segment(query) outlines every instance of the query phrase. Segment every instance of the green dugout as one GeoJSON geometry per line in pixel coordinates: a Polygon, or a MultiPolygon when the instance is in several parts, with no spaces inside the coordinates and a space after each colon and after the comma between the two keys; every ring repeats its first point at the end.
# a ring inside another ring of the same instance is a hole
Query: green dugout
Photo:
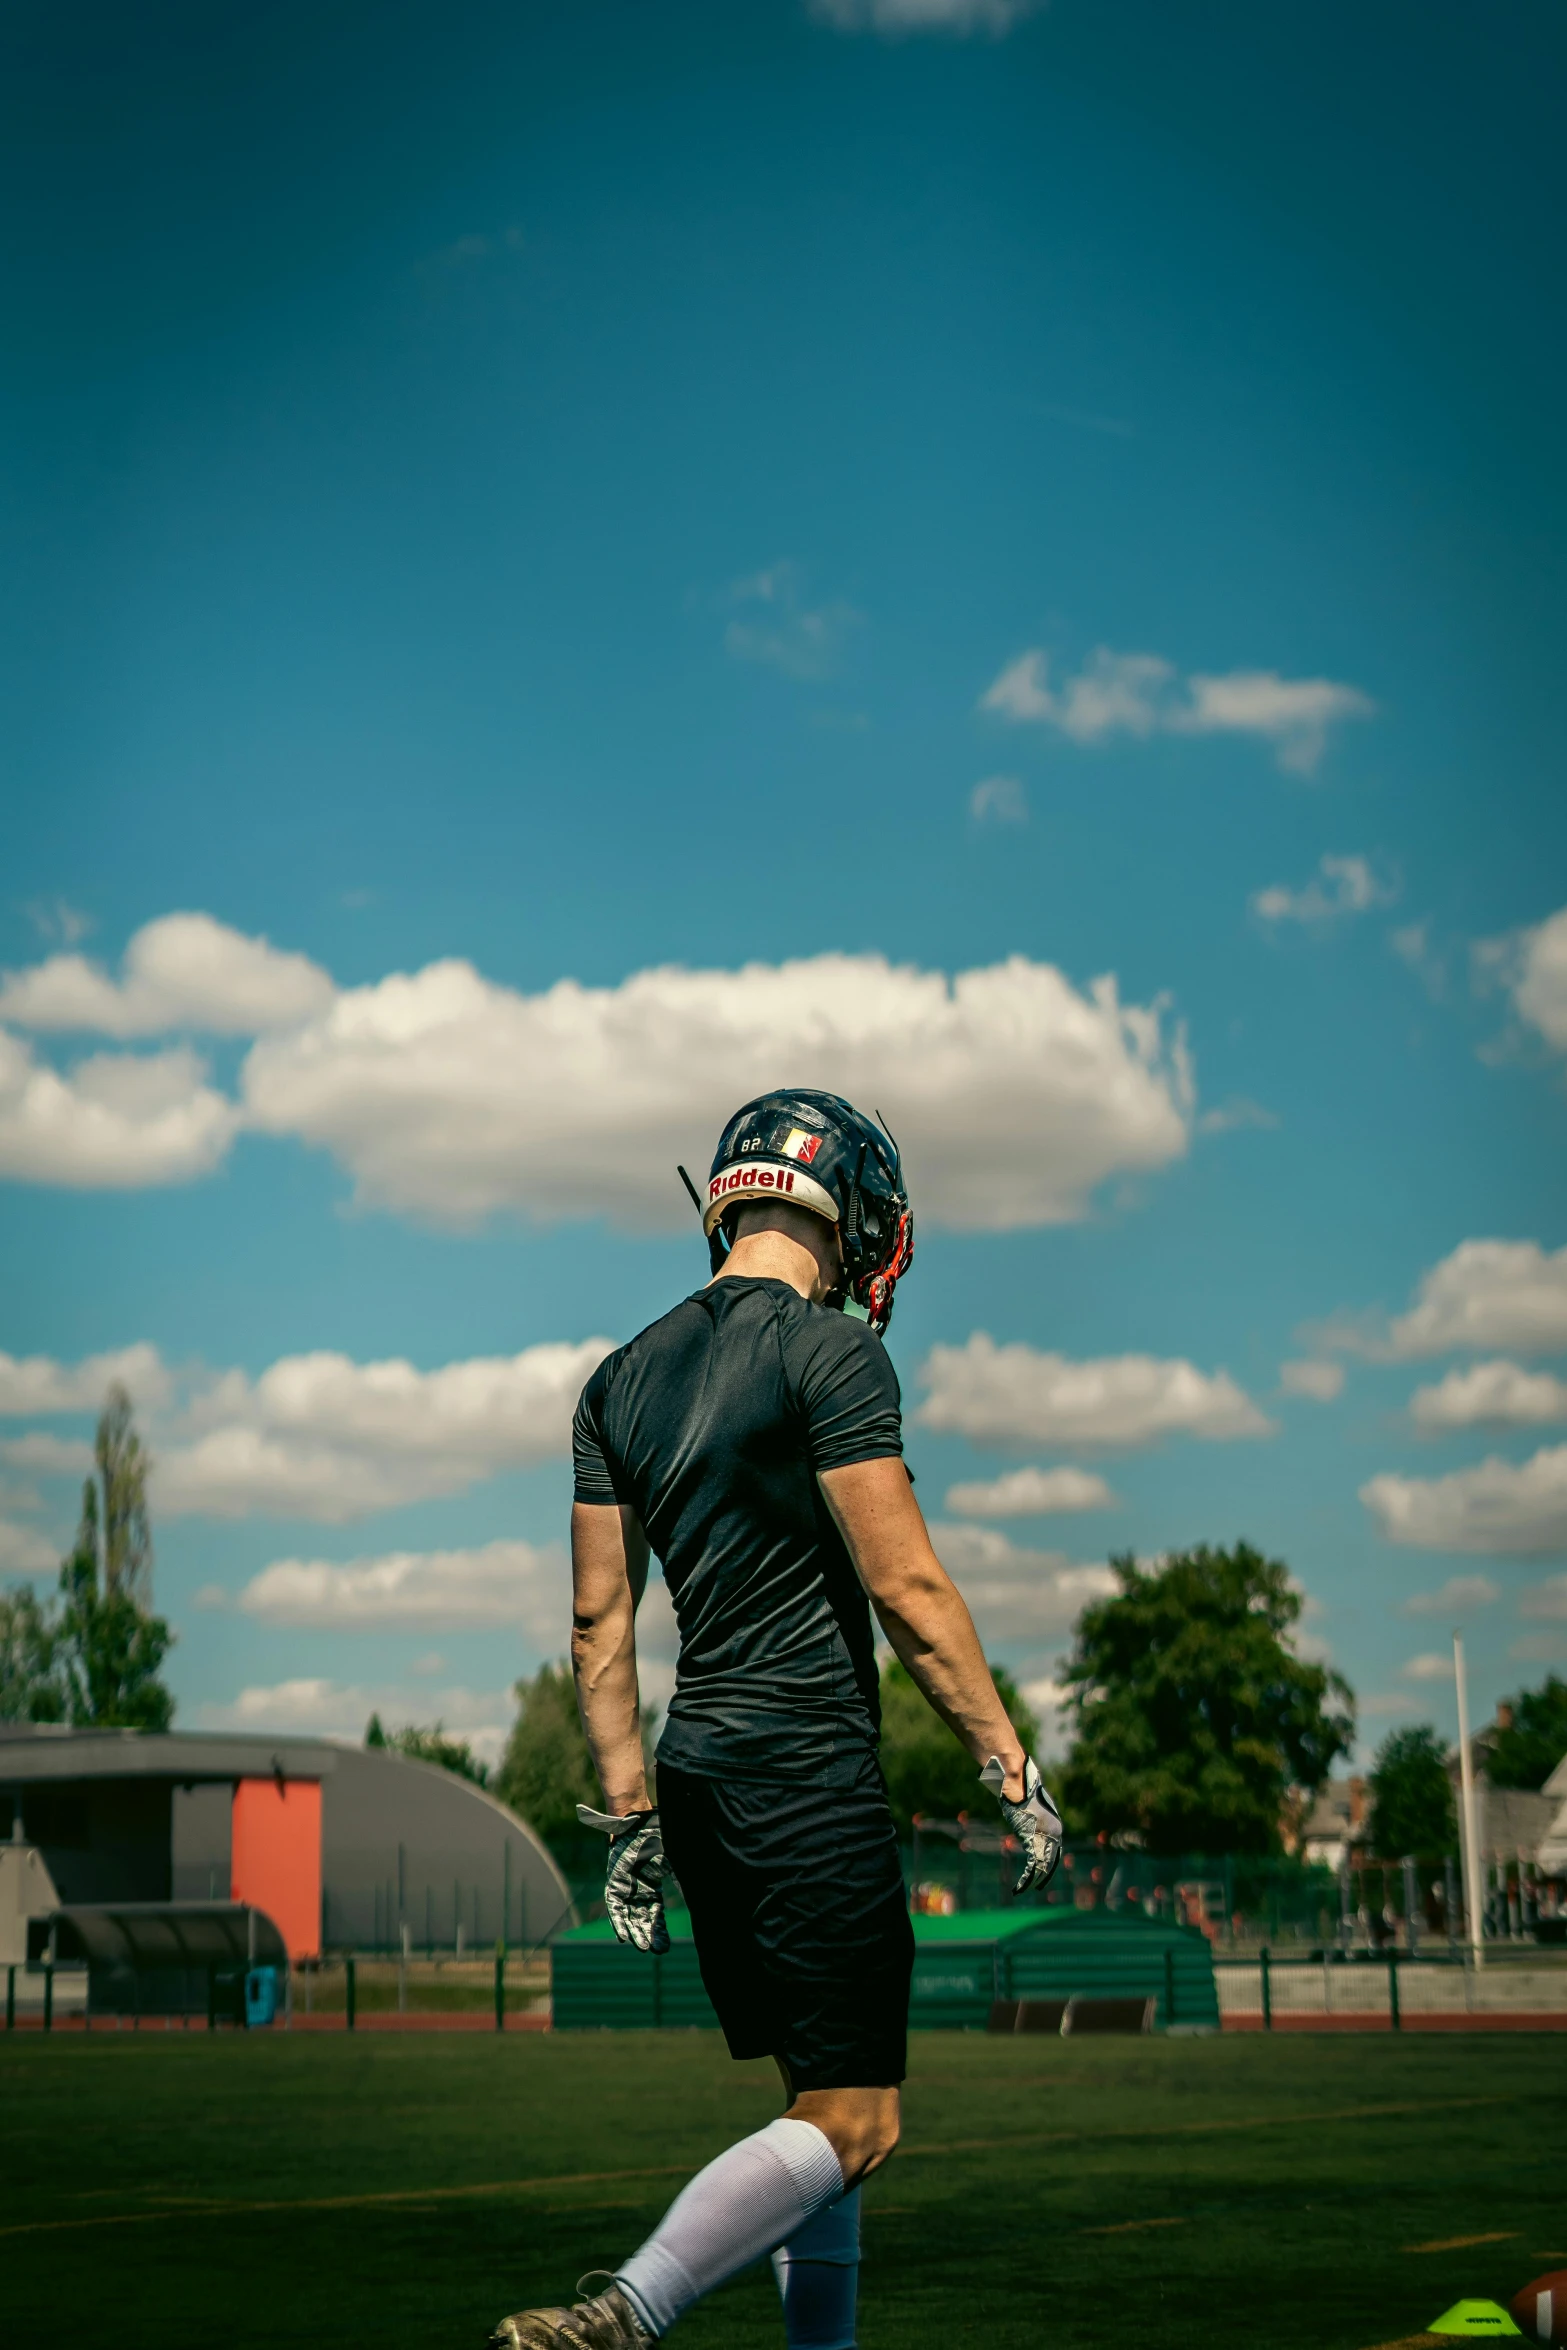
{"type": "MultiPolygon", "coordinates": [[[[1061,1907],[979,1910],[912,1919],[916,1948],[911,1990],[910,2027],[983,2030],[996,2000],[1155,1999],[1154,2029],[1218,2030],[1219,2018],[1210,1946],[1200,1931],[1118,1913],[1061,1907]]],[[[672,1949],[656,1959],[616,1942],[607,1918],[568,1932],[552,1944],[552,2005],[555,2030],[716,2028],[717,2020],[700,1979],[688,1912],[673,1909],[667,1914],[672,1949]]]]}

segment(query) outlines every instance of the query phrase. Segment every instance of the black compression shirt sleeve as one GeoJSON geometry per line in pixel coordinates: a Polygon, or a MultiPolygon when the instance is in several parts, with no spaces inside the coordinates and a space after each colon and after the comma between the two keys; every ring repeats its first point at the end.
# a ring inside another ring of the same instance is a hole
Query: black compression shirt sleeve
{"type": "Polygon", "coordinates": [[[805,1419],[813,1468],[818,1472],[871,1459],[902,1456],[901,1397],[896,1374],[880,1338],[864,1322],[832,1312],[813,1312],[800,1335],[795,1371],[798,1396],[805,1419]]]}
{"type": "Polygon", "coordinates": [[[600,1429],[600,1411],[604,1390],[605,1366],[601,1365],[588,1381],[578,1401],[573,1423],[574,1500],[589,1504],[612,1504],[619,1500],[600,1429]]]}

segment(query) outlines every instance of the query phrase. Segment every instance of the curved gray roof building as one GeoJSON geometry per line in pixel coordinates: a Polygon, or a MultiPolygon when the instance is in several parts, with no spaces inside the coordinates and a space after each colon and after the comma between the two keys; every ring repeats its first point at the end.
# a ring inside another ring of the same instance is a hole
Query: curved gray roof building
{"type": "MultiPolygon", "coordinates": [[[[63,1904],[253,1898],[272,1909],[259,1892],[235,1885],[236,1840],[258,1816],[286,1812],[319,1853],[319,1933],[314,1947],[395,1947],[405,1927],[415,1949],[537,1944],[575,1921],[568,1886],[540,1838],[499,1800],[457,1775],[394,1753],[315,1738],[67,1729],[53,1725],[0,1724],[0,1837],[17,1837],[40,1848],[63,1904]]],[[[310,1952],[308,1924],[289,1937],[296,1956],[310,1952]]]]}

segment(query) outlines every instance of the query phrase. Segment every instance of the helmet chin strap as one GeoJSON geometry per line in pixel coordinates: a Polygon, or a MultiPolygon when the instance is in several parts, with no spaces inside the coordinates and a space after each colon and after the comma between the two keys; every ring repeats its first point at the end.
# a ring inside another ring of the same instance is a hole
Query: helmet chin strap
{"type": "MultiPolygon", "coordinates": [[[[728,1253],[720,1217],[707,1236],[711,1275],[715,1277],[722,1271],[728,1253]]],[[[677,1165],[677,1171],[701,1220],[703,1214],[702,1203],[688,1172],[683,1165],[677,1165]]]]}

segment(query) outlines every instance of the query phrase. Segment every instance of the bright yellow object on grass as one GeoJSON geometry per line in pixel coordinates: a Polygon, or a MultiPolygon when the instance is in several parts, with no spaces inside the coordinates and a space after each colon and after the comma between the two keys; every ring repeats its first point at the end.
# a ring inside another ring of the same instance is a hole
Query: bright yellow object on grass
{"type": "Polygon", "coordinates": [[[1431,2323],[1429,2332],[1437,2336],[1472,2338],[1519,2337],[1519,2330],[1506,2310],[1494,2301],[1482,2299],[1462,2299],[1431,2323]]]}

